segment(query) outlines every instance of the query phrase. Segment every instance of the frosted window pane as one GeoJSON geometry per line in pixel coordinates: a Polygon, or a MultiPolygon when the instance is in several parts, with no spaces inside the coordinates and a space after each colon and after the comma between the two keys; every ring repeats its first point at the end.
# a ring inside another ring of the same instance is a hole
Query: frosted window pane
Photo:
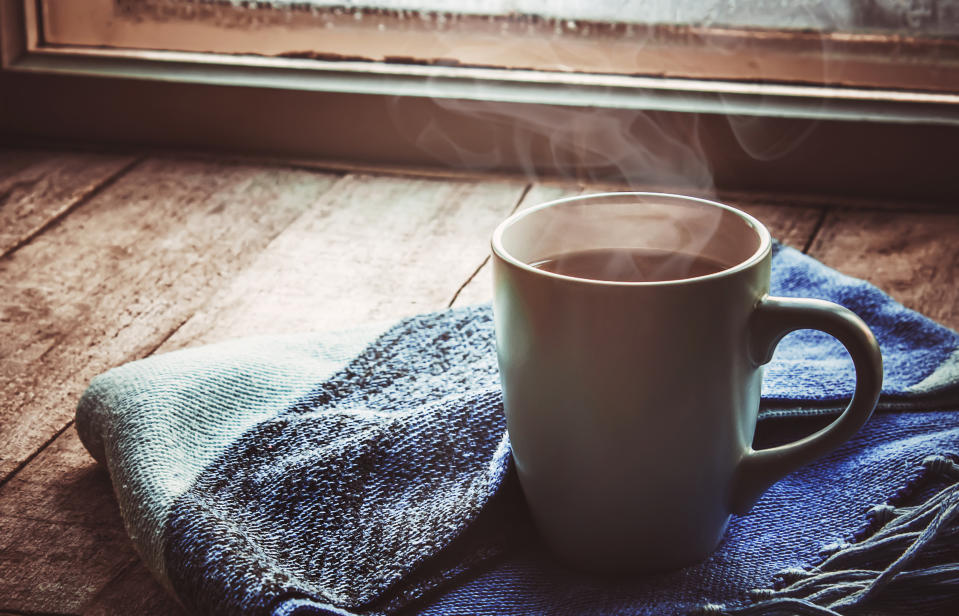
{"type": "Polygon", "coordinates": [[[312,5],[318,7],[341,7],[502,16],[513,14],[537,15],[549,18],[609,22],[793,29],[810,29],[822,31],[879,31],[947,36],[959,34],[959,0],[857,0],[853,1],[791,0],[555,0],[547,2],[540,0],[380,0],[376,2],[311,0],[274,0],[273,5],[312,5]]]}

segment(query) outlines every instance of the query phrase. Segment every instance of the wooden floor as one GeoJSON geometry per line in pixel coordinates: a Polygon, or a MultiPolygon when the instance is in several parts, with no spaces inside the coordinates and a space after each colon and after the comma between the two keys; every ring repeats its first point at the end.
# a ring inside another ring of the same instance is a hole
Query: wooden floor
{"type": "MultiPolygon", "coordinates": [[[[0,149],[0,614],[178,614],[179,610],[140,563],[123,530],[107,474],[84,451],[72,426],[75,403],[90,378],[114,365],[177,348],[239,336],[332,328],[489,300],[491,289],[487,261],[488,237],[495,224],[516,208],[597,187],[528,182],[506,178],[433,178],[320,170],[292,165],[243,163],[182,157],[0,149]]],[[[723,198],[759,217],[777,237],[845,272],[873,281],[905,304],[959,329],[959,210],[843,207],[793,198],[733,195],[723,198]]]]}

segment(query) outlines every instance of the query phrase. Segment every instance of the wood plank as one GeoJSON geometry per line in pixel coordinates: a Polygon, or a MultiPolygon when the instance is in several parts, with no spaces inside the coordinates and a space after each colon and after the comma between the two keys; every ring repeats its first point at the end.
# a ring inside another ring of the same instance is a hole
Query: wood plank
{"type": "Polygon", "coordinates": [[[474,182],[356,175],[345,178],[325,199],[277,238],[253,265],[236,278],[229,289],[196,314],[162,347],[162,351],[243,335],[341,329],[367,322],[445,308],[455,293],[483,261],[488,252],[488,238],[498,222],[514,208],[526,185],[520,181],[474,182]]]}
{"type": "Polygon", "coordinates": [[[162,588],[142,562],[138,559],[99,592],[89,604],[83,607],[81,612],[82,616],[113,616],[117,614],[143,614],[153,616],[183,616],[187,613],[172,595],[162,588]]]}
{"type": "Polygon", "coordinates": [[[69,438],[59,438],[30,465],[0,489],[0,608],[30,612],[76,613],[91,594],[91,581],[113,578],[139,561],[123,528],[108,476],[88,455],[73,431],[69,430],[69,438]]]}
{"type": "MultiPolygon", "coordinates": [[[[219,282],[247,264],[269,241],[328,190],[337,177],[313,172],[160,160],[148,162],[76,211],[61,224],[0,263],[0,321],[4,392],[22,392],[19,398],[6,394],[0,408],[6,438],[0,446],[3,470],[7,472],[71,418],[76,398],[91,376],[115,364],[144,355],[157,346],[211,294],[219,282]]],[[[78,612],[107,582],[139,562],[120,522],[109,480],[89,457],[70,428],[28,466],[0,488],[0,526],[4,540],[0,550],[0,608],[27,611],[78,612]]]]}
{"type": "MultiPolygon", "coordinates": [[[[730,200],[726,202],[749,213],[765,224],[774,237],[786,244],[802,250],[811,238],[817,223],[823,214],[823,209],[818,207],[801,207],[767,204],[739,196],[736,200],[730,200]]],[[[577,184],[535,184],[528,192],[520,206],[521,209],[555,199],[582,194],[622,190],[622,187],[596,186],[584,186],[577,184]]],[[[489,302],[492,298],[492,280],[491,265],[485,261],[483,266],[462,289],[451,305],[464,306],[489,302]]]]}
{"type": "MultiPolygon", "coordinates": [[[[446,306],[457,289],[487,256],[489,233],[515,207],[526,185],[519,181],[442,181],[422,179],[351,176],[329,193],[325,199],[277,238],[255,263],[235,279],[234,283],[180,329],[157,352],[214,341],[237,335],[276,333],[344,327],[374,320],[385,320],[420,311],[438,310],[446,306]]],[[[135,600],[144,608],[139,613],[178,614],[180,607],[168,596],[140,562],[125,575],[109,582],[82,614],[109,614],[135,600]]]]}
{"type": "Polygon", "coordinates": [[[0,608],[35,612],[110,614],[182,614],[180,607],[153,578],[140,559],[123,528],[109,476],[88,454],[73,429],[69,429],[46,448],[25,468],[0,489],[0,608]]]}
{"type": "Polygon", "coordinates": [[[70,429],[44,449],[34,461],[0,488],[0,520],[35,519],[45,523],[92,528],[119,528],[120,518],[108,476],[86,451],[74,430],[70,429]]]}
{"type": "Polygon", "coordinates": [[[917,310],[955,330],[959,330],[959,260],[959,214],[925,212],[837,209],[829,212],[809,252],[813,256],[827,264],[851,275],[869,280],[908,307],[917,310]]]}
{"type": "Polygon", "coordinates": [[[766,226],[774,238],[791,247],[802,250],[812,238],[818,223],[825,212],[825,208],[815,207],[799,207],[737,201],[730,204],[752,215],[766,226]]]}
{"type": "Polygon", "coordinates": [[[33,149],[20,149],[4,148],[0,150],[0,181],[5,181],[8,177],[16,174],[30,166],[57,154],[57,153],[43,150],[33,149]]]}
{"type": "MultiPolygon", "coordinates": [[[[240,335],[345,326],[365,321],[393,318],[407,313],[444,308],[460,285],[485,257],[491,228],[513,208],[526,186],[520,182],[479,183],[356,176],[344,179],[283,232],[240,274],[160,348],[164,350],[240,335]]],[[[9,533],[25,540],[13,544],[14,555],[0,561],[0,609],[77,611],[93,614],[122,612],[137,604],[136,613],[178,613],[178,609],[140,563],[131,561],[132,548],[121,527],[107,477],[84,451],[74,430],[69,428],[0,490],[0,519],[7,519],[9,533]],[[71,539],[71,557],[53,561],[34,551],[31,545],[48,546],[45,533],[54,533],[58,524],[71,524],[74,533],[88,533],[71,539]],[[91,557],[102,558],[79,582],[70,572],[91,557]],[[27,567],[31,577],[17,576],[8,589],[3,572],[14,567],[27,567]],[[61,588],[53,593],[28,580],[51,579],[61,588]],[[112,530],[93,541],[90,534],[112,530]],[[6,605],[6,597],[16,598],[18,604],[6,605]],[[113,516],[102,515],[112,503],[113,516]],[[80,477],[74,483],[57,477],[80,477]]]]}
{"type": "Polygon", "coordinates": [[[269,241],[328,190],[336,176],[303,171],[156,160],[142,164],[26,246],[0,260],[0,429],[5,437],[0,442],[0,482],[72,419],[75,402],[90,378],[116,364],[148,354],[195,311],[222,281],[249,263],[269,241]]]}
{"type": "Polygon", "coordinates": [[[63,215],[108,182],[129,169],[136,159],[129,156],[74,152],[50,152],[39,150],[2,149],[0,153],[0,256],[5,254],[34,236],[48,224],[63,215]]]}
{"type": "MultiPolygon", "coordinates": [[[[453,299],[450,305],[457,307],[475,305],[490,302],[492,298],[492,267],[489,262],[488,253],[481,265],[453,299]]],[[[586,190],[584,185],[577,183],[544,183],[540,182],[532,185],[523,197],[522,201],[514,211],[523,209],[552,200],[579,195],[586,190]]]]}
{"type": "Polygon", "coordinates": [[[131,547],[122,545],[123,536],[122,529],[105,525],[99,529],[15,518],[0,518],[0,565],[3,575],[2,601],[5,608],[31,614],[39,612],[75,613],[91,590],[91,580],[111,579],[132,563],[135,557],[131,547]],[[48,572],[52,567],[56,567],[57,575],[53,578],[38,578],[36,574],[48,572]],[[85,558],[82,562],[76,559],[76,552],[82,552],[85,558]]]}

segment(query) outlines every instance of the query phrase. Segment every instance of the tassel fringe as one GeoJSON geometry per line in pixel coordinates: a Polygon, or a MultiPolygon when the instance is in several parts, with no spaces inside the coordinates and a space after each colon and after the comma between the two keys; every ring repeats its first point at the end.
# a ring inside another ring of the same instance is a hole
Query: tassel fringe
{"type": "Polygon", "coordinates": [[[774,588],[751,590],[752,605],[733,608],[712,604],[700,607],[695,613],[704,616],[846,616],[865,613],[874,614],[896,613],[894,605],[908,606],[910,613],[928,614],[946,604],[959,602],[959,464],[949,456],[937,455],[924,458],[919,476],[891,499],[890,504],[876,506],[868,512],[866,528],[855,535],[853,543],[832,544],[824,549],[822,562],[810,569],[791,569],[780,572],[774,578],[774,588]],[[920,504],[906,507],[898,504],[934,482],[947,482],[946,487],[920,504]]]}

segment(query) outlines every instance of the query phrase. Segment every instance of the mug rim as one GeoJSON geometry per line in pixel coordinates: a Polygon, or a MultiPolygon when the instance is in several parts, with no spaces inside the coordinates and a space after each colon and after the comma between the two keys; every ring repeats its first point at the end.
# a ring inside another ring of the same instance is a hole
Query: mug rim
{"type": "Polygon", "coordinates": [[[569,282],[606,286],[627,287],[675,286],[712,280],[734,275],[753,266],[762,260],[771,251],[771,236],[765,225],[748,213],[728,205],[707,199],[672,193],[633,191],[614,192],[616,191],[573,196],[544,202],[510,215],[497,226],[492,235],[491,246],[494,255],[511,265],[535,274],[569,282]],[[739,217],[760,237],[759,246],[753,254],[740,262],[720,271],[700,276],[662,281],[619,281],[599,280],[569,276],[537,268],[515,257],[506,250],[502,241],[503,235],[508,228],[525,217],[541,210],[570,202],[609,197],[663,197],[698,203],[705,206],[717,207],[739,217]]]}

